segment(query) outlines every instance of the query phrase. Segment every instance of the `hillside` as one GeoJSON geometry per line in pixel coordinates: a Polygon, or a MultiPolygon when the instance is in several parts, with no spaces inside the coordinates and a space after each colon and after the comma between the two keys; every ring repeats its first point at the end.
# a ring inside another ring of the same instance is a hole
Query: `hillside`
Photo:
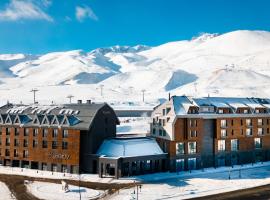
{"type": "Polygon", "coordinates": [[[37,99],[41,102],[48,103],[52,101],[57,102],[67,102],[67,95],[72,94],[78,99],[90,99],[98,101],[108,101],[118,104],[122,102],[136,102],[133,104],[140,104],[142,97],[142,90],[146,90],[145,98],[148,103],[154,103],[161,98],[167,98],[168,93],[180,95],[207,96],[248,96],[269,97],[270,91],[270,32],[262,31],[234,31],[222,35],[214,34],[204,34],[191,40],[171,42],[155,47],[151,47],[140,45],[132,47],[126,46],[117,46],[106,48],[101,48],[88,52],[77,50],[65,52],[56,52],[40,55],[6,54],[0,56],[0,94],[4,100],[30,102],[32,101],[32,95],[29,91],[34,87],[38,88],[37,99]]]}

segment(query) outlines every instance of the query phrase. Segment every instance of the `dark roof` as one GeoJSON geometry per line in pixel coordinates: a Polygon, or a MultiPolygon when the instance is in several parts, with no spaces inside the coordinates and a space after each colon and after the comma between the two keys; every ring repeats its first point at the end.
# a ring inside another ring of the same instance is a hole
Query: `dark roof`
{"type": "Polygon", "coordinates": [[[114,112],[110,106],[105,103],[98,103],[100,104],[93,103],[89,103],[81,104],[75,104],[53,105],[36,105],[38,104],[30,105],[19,105],[7,104],[0,108],[0,115],[5,121],[7,116],[9,115],[13,121],[18,115],[21,120],[21,125],[26,127],[37,126],[48,126],[48,124],[41,124],[46,115],[50,124],[49,126],[63,126],[65,127],[70,126],[75,129],[85,130],[89,129],[98,111],[103,108],[106,110],[114,112]],[[57,118],[59,124],[52,124],[53,118],[57,118]],[[62,125],[63,119],[67,119],[69,124],[62,125]],[[33,121],[36,118],[38,118],[39,122],[38,124],[34,124],[33,121]]]}

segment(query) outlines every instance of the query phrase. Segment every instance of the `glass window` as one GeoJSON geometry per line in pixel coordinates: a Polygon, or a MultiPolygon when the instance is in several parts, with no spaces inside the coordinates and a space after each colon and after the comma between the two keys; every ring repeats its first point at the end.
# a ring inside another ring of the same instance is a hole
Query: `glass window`
{"type": "Polygon", "coordinates": [[[218,140],[218,151],[221,151],[219,152],[224,151],[225,151],[226,146],[225,145],[225,140],[218,140]]]}
{"type": "Polygon", "coordinates": [[[258,128],[258,135],[263,135],[264,133],[263,132],[263,128],[258,128]]]}
{"type": "Polygon", "coordinates": [[[239,149],[239,143],[238,139],[231,139],[231,151],[238,151],[239,149]]]}
{"type": "Polygon", "coordinates": [[[10,135],[11,131],[11,128],[6,128],[6,135],[10,135]]]}
{"type": "Polygon", "coordinates": [[[53,172],[57,172],[57,165],[55,164],[53,164],[51,165],[52,169],[53,172]]]}
{"type": "Polygon", "coordinates": [[[263,125],[263,120],[262,119],[258,119],[258,125],[263,125]]]}
{"type": "Polygon", "coordinates": [[[251,128],[247,128],[246,131],[246,135],[248,136],[252,136],[252,129],[251,128]]]}
{"type": "Polygon", "coordinates": [[[196,168],[196,158],[188,158],[188,169],[191,170],[195,170],[196,168]]]}
{"type": "Polygon", "coordinates": [[[24,146],[23,144],[24,147],[28,147],[28,140],[24,139],[24,144],[23,142],[24,146]]]}
{"type": "Polygon", "coordinates": [[[256,149],[258,149],[262,148],[262,139],[260,138],[254,138],[254,144],[256,149]]]}
{"type": "Polygon", "coordinates": [[[218,113],[221,114],[223,114],[223,109],[218,109],[218,113]]]}
{"type": "Polygon", "coordinates": [[[29,130],[30,129],[26,128],[24,130],[24,136],[29,136],[29,130]]]}
{"type": "Polygon", "coordinates": [[[19,145],[19,140],[18,139],[14,139],[14,146],[18,147],[19,145]]]}
{"type": "Polygon", "coordinates": [[[188,153],[191,154],[195,154],[196,152],[196,142],[188,142],[188,153]]]}
{"type": "Polygon", "coordinates": [[[52,149],[57,149],[58,143],[57,145],[57,141],[52,141],[52,149]]]}
{"type": "Polygon", "coordinates": [[[15,136],[18,136],[19,134],[19,128],[15,128],[15,136]]]}
{"type": "Polygon", "coordinates": [[[16,149],[14,149],[14,157],[18,157],[18,150],[16,149]]]}
{"type": "Polygon", "coordinates": [[[190,130],[190,137],[197,137],[197,131],[195,130],[190,130]]]}
{"type": "Polygon", "coordinates": [[[43,129],[43,137],[47,137],[48,135],[48,129],[43,129]]]}
{"type": "Polygon", "coordinates": [[[58,129],[53,129],[53,136],[55,139],[58,135],[58,129]]]}
{"type": "Polygon", "coordinates": [[[10,146],[10,138],[8,138],[10,137],[6,138],[6,146],[10,146]]]}
{"type": "Polygon", "coordinates": [[[221,120],[221,127],[227,127],[227,120],[223,120],[225,119],[221,120]]]}
{"type": "Polygon", "coordinates": [[[184,154],[185,152],[184,143],[182,142],[178,143],[176,143],[176,155],[184,154]]]}
{"type": "Polygon", "coordinates": [[[64,141],[62,143],[62,149],[68,149],[68,142],[64,141]]]}
{"type": "Polygon", "coordinates": [[[39,129],[35,128],[33,130],[33,136],[36,137],[38,136],[38,130],[39,129]]]}
{"type": "Polygon", "coordinates": [[[64,173],[67,173],[67,165],[62,165],[61,167],[61,171],[64,173]]]}
{"type": "Polygon", "coordinates": [[[244,113],[247,114],[248,112],[248,110],[246,109],[244,109],[244,113]]]}
{"type": "Polygon", "coordinates": [[[246,119],[246,124],[247,126],[251,126],[252,125],[251,120],[252,119],[246,119]]]}
{"type": "Polygon", "coordinates": [[[65,138],[68,138],[68,130],[64,129],[66,130],[63,130],[63,136],[61,137],[65,138]]]}
{"type": "Polygon", "coordinates": [[[42,146],[43,148],[47,148],[48,146],[48,142],[44,140],[42,142],[42,146]]]}
{"type": "Polygon", "coordinates": [[[38,145],[38,140],[33,140],[33,146],[35,149],[38,145]]]}
{"type": "Polygon", "coordinates": [[[154,127],[152,130],[152,134],[155,135],[156,133],[156,129],[154,127]]]}
{"type": "Polygon", "coordinates": [[[225,129],[221,129],[221,137],[226,137],[227,135],[227,130],[225,129]]]}
{"type": "Polygon", "coordinates": [[[5,151],[5,156],[10,156],[10,151],[11,150],[7,149],[5,151]]]}
{"type": "Polygon", "coordinates": [[[23,157],[26,158],[30,155],[29,154],[28,150],[24,150],[23,153],[23,157]]]}
{"type": "Polygon", "coordinates": [[[176,159],[176,171],[178,172],[179,171],[183,171],[184,169],[184,163],[185,165],[184,159],[176,159]]]}

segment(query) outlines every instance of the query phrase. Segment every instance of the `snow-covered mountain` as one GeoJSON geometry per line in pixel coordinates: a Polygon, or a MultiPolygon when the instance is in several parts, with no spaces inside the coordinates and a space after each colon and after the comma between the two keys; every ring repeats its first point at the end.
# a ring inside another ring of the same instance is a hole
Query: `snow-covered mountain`
{"type": "Polygon", "coordinates": [[[66,96],[71,93],[78,99],[93,99],[99,101],[112,101],[116,102],[127,101],[142,101],[142,90],[145,90],[145,100],[153,102],[161,98],[166,98],[169,93],[179,95],[183,94],[197,96],[246,96],[270,97],[270,32],[264,31],[235,31],[224,34],[204,34],[191,40],[171,42],[155,47],[140,45],[132,47],[126,46],[117,46],[97,49],[87,53],[80,50],[50,53],[43,55],[8,54],[0,55],[0,94],[5,100],[22,101],[31,101],[32,95],[29,91],[34,87],[39,89],[37,97],[40,101],[47,102],[54,101],[58,102],[67,101],[66,96]]]}

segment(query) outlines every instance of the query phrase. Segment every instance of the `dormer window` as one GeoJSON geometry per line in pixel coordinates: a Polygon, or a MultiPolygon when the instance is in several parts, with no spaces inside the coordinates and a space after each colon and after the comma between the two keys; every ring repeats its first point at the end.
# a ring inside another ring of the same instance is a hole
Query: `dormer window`
{"type": "Polygon", "coordinates": [[[224,114],[223,109],[218,109],[218,113],[221,114],[223,114],[223,112],[224,114]]]}
{"type": "Polygon", "coordinates": [[[260,110],[259,109],[255,109],[255,113],[260,113],[260,110]]]}
{"type": "Polygon", "coordinates": [[[248,114],[248,109],[244,109],[243,113],[244,111],[244,114],[248,114]]]}

